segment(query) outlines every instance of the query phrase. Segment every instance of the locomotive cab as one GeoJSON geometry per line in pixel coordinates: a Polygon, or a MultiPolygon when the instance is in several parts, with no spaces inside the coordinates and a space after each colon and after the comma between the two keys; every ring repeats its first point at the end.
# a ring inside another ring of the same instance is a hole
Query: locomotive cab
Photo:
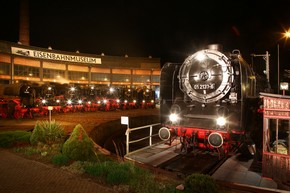
{"type": "Polygon", "coordinates": [[[256,89],[256,81],[254,73],[250,67],[243,59],[239,51],[235,50],[231,53],[224,54],[216,47],[209,47],[211,48],[199,51],[188,57],[183,64],[166,63],[161,70],[160,93],[161,102],[160,106],[162,127],[159,132],[160,139],[167,140],[173,136],[179,136],[184,149],[194,147],[213,150],[215,149],[222,150],[226,153],[228,153],[240,145],[245,138],[245,134],[248,132],[247,109],[248,100],[260,98],[256,89]]]}

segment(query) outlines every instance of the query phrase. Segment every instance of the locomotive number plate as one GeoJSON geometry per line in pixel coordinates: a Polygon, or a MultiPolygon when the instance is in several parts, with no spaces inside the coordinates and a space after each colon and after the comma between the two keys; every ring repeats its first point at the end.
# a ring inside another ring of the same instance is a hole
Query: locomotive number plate
{"type": "Polygon", "coordinates": [[[194,90],[214,90],[215,88],[215,84],[213,83],[211,84],[194,84],[193,86],[194,90]]]}

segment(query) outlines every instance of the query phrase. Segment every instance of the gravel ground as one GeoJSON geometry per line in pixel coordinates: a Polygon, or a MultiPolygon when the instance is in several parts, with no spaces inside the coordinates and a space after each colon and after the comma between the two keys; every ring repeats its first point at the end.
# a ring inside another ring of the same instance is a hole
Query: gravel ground
{"type": "MultiPolygon", "coordinates": [[[[159,107],[154,109],[135,109],[125,110],[107,111],[87,112],[65,113],[52,113],[51,119],[61,123],[67,132],[71,132],[77,124],[81,124],[88,134],[93,129],[100,124],[111,121],[121,119],[121,116],[136,117],[140,116],[153,115],[159,115],[159,107]]],[[[17,120],[13,119],[0,119],[0,131],[19,130],[33,130],[34,126],[37,121],[49,120],[49,116],[45,116],[41,117],[35,117],[32,119],[21,119],[17,120]]]]}

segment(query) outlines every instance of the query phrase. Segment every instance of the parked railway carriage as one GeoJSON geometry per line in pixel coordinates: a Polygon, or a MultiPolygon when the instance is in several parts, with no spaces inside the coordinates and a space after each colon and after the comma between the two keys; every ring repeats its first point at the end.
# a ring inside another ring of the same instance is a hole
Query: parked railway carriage
{"type": "Polygon", "coordinates": [[[171,140],[176,137],[180,137],[182,146],[181,150],[186,152],[194,148],[198,148],[216,151],[223,154],[228,154],[233,152],[245,142],[251,145],[255,142],[253,139],[254,130],[257,130],[257,122],[259,103],[259,92],[267,90],[267,81],[257,77],[253,71],[243,58],[238,50],[235,50],[231,53],[223,53],[218,45],[212,45],[207,49],[201,50],[189,56],[182,64],[170,63],[166,63],[161,70],[160,89],[160,102],[161,122],[163,126],[159,131],[160,138],[164,140],[171,140]]]}
{"type": "Polygon", "coordinates": [[[120,109],[126,109],[155,107],[155,92],[151,89],[143,89],[127,87],[110,87],[106,85],[98,85],[90,86],[92,85],[69,84],[47,83],[40,83],[25,82],[21,83],[5,85],[0,85],[0,118],[16,118],[33,117],[33,114],[44,115],[48,115],[48,106],[53,106],[53,111],[60,112],[92,111],[101,110],[106,111],[120,109]],[[25,115],[29,113],[29,116],[25,115]]]}

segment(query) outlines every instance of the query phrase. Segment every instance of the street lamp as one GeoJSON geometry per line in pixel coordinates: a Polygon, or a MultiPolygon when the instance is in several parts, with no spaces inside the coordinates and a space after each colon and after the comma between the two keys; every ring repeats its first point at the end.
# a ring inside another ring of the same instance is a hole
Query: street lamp
{"type": "Polygon", "coordinates": [[[284,36],[287,40],[290,36],[290,32],[288,31],[287,30],[284,34],[284,36]]]}
{"type": "MultiPolygon", "coordinates": [[[[278,65],[277,63],[278,69],[278,82],[277,80],[278,84],[278,88],[277,86],[278,93],[279,95],[280,85],[280,58],[279,54],[280,54],[279,48],[279,44],[277,45],[277,49],[278,57],[277,55],[278,61],[277,60],[278,65]]],[[[287,30],[289,31],[284,31],[286,32],[282,33],[283,34],[282,39],[284,38],[284,40],[285,38],[287,42],[288,38],[290,38],[290,29],[287,30]]]]}
{"type": "Polygon", "coordinates": [[[49,114],[49,124],[51,124],[51,111],[53,110],[53,106],[48,106],[49,114]]]}

